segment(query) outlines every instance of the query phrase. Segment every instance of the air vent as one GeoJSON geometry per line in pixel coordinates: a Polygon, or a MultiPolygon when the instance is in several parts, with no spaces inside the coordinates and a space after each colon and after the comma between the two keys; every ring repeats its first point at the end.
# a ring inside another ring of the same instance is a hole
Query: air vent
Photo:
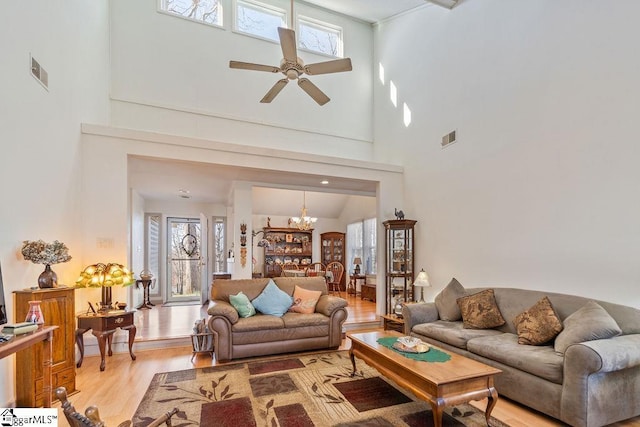
{"type": "Polygon", "coordinates": [[[48,90],[48,73],[40,64],[36,59],[31,56],[31,64],[30,64],[32,76],[46,89],[48,90]]]}
{"type": "Polygon", "coordinates": [[[441,147],[444,148],[455,142],[456,142],[456,132],[455,130],[447,134],[442,137],[441,147]]]}

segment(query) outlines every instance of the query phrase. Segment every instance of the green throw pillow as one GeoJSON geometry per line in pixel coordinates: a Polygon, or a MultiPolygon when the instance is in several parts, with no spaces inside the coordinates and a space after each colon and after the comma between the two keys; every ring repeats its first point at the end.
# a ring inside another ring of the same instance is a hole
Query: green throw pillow
{"type": "Polygon", "coordinates": [[[242,318],[247,318],[252,316],[256,314],[256,310],[246,295],[241,291],[236,295],[229,295],[230,302],[237,311],[242,318]]]}

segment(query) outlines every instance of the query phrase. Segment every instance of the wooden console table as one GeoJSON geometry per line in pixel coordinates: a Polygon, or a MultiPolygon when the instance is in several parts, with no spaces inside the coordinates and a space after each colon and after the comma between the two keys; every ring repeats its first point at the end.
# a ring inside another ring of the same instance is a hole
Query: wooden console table
{"type": "Polygon", "coordinates": [[[52,401],[52,351],[53,331],[59,326],[44,326],[33,332],[16,336],[8,342],[0,343],[0,359],[4,358],[19,351],[30,347],[42,341],[42,351],[44,407],[50,408],[52,401]]]}
{"type": "Polygon", "coordinates": [[[84,355],[84,347],[83,334],[91,329],[93,334],[97,338],[101,357],[100,371],[105,371],[105,348],[108,343],[108,355],[112,357],[112,338],[117,328],[124,330],[128,330],[129,336],[128,344],[129,348],[129,352],[132,360],[137,360],[132,350],[136,332],[136,328],[133,321],[134,311],[113,311],[111,312],[99,312],[95,314],[82,314],[77,316],[78,320],[78,328],[76,331],[76,342],[80,351],[80,358],[76,366],[81,367],[84,355]]]}

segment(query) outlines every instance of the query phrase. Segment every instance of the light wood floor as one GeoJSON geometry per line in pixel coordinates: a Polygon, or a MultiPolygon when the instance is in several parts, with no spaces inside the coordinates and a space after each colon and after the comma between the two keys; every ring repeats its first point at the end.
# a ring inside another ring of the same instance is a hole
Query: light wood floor
{"type": "MultiPolygon", "coordinates": [[[[101,418],[105,421],[107,426],[114,426],[132,417],[155,373],[172,371],[216,365],[216,361],[206,354],[198,354],[192,362],[191,347],[174,347],[158,350],[136,351],[137,361],[132,361],[127,353],[120,353],[108,358],[105,371],[99,371],[100,358],[96,356],[85,357],[82,367],[77,370],[77,388],[79,392],[70,396],[70,400],[80,412],[90,405],[96,405],[99,409],[101,418]]],[[[190,335],[194,320],[205,316],[201,306],[189,306],[157,307],[136,313],[137,339],[153,339],[163,336],[181,336],[190,335]]],[[[538,426],[543,427],[565,425],[504,398],[500,397],[492,415],[513,427],[538,426]]],[[[363,301],[358,297],[349,296],[349,321],[367,322],[376,320],[374,303],[363,301]]],[[[640,427],[640,416],[632,420],[614,424],[615,427],[628,426],[640,427]]],[[[340,349],[350,349],[350,340],[344,339],[340,349]]],[[[471,402],[483,410],[486,406],[486,401],[471,402]]],[[[59,416],[63,418],[63,414],[59,410],[59,416]]],[[[350,329],[357,327],[351,324],[350,329]]],[[[58,403],[53,405],[60,408],[58,403]]]]}

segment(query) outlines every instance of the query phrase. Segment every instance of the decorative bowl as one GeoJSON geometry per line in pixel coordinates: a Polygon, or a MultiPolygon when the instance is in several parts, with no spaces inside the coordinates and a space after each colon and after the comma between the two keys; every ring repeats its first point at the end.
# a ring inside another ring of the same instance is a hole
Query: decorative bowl
{"type": "Polygon", "coordinates": [[[408,348],[412,348],[416,346],[422,342],[419,338],[408,336],[405,336],[398,338],[398,342],[399,342],[408,348]]]}

